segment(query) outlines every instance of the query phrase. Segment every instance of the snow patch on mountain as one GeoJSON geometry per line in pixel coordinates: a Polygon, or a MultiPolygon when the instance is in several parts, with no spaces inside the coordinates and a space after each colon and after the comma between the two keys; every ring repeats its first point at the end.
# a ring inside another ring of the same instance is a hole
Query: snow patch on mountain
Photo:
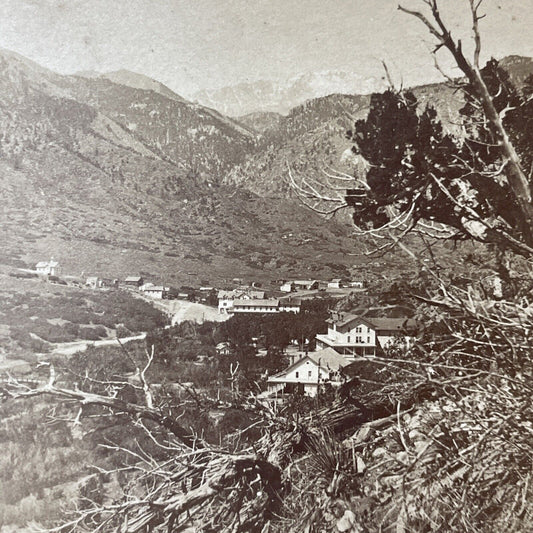
{"type": "Polygon", "coordinates": [[[266,80],[242,83],[232,86],[215,89],[207,89],[195,93],[191,98],[206,106],[212,107],[225,114],[236,117],[256,112],[273,112],[285,114],[292,108],[310,99],[337,93],[346,94],[366,94],[385,89],[385,83],[383,79],[362,77],[355,72],[335,71],[320,71],[296,75],[281,82],[266,80]]]}

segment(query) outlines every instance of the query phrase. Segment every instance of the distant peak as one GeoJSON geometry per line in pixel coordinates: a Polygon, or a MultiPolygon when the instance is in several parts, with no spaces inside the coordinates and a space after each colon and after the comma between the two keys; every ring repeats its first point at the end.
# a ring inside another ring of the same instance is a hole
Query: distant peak
{"type": "Polygon", "coordinates": [[[0,48],[0,56],[9,61],[15,61],[24,65],[35,71],[48,74],[55,74],[50,70],[42,66],[36,62],[18,53],[8,49],[0,48]]]}
{"type": "Polygon", "coordinates": [[[124,69],[118,70],[99,75],[100,78],[103,78],[113,82],[119,84],[142,90],[151,90],[171,99],[182,102],[187,102],[187,100],[173,91],[165,85],[148,76],[124,69]]]}
{"type": "Polygon", "coordinates": [[[77,76],[87,78],[97,78],[99,77],[103,74],[97,71],[89,70],[87,71],[83,71],[75,72],[74,75],[77,76]]]}
{"type": "Polygon", "coordinates": [[[198,92],[192,97],[202,104],[217,109],[221,112],[230,116],[242,116],[255,112],[265,112],[269,111],[284,114],[288,113],[290,109],[302,104],[308,100],[333,94],[367,94],[383,89],[383,81],[372,77],[366,78],[353,71],[333,70],[324,70],[299,73],[287,79],[278,81],[266,80],[249,81],[230,86],[217,89],[207,89],[198,92]]]}

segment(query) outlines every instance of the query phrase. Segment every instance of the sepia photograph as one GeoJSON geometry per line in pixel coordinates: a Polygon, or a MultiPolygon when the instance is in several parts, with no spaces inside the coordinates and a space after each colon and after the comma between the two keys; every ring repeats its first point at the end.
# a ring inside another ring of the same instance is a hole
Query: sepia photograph
{"type": "Polygon", "coordinates": [[[0,0],[0,533],[532,533],[533,520],[533,0],[0,0]]]}

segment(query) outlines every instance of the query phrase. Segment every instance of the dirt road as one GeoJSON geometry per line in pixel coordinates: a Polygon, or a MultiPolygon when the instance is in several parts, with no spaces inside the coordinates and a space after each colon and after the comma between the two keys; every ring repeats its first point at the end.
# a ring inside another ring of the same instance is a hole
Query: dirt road
{"type": "MultiPolygon", "coordinates": [[[[229,315],[219,314],[217,309],[202,304],[180,300],[164,300],[160,301],[151,301],[158,307],[168,313],[171,318],[171,324],[175,325],[185,321],[191,321],[201,323],[208,321],[224,321],[228,319],[229,315]]],[[[118,345],[117,339],[113,338],[95,341],[79,341],[64,343],[59,343],[55,345],[51,353],[57,355],[71,355],[77,352],[81,352],[86,350],[88,346],[103,346],[118,345]]],[[[135,340],[141,340],[145,338],[146,332],[138,335],[119,339],[123,343],[135,340]]]]}
{"type": "MultiPolygon", "coordinates": [[[[77,352],[85,351],[88,346],[100,346],[119,345],[115,337],[111,339],[107,339],[95,341],[78,341],[66,343],[60,343],[56,344],[51,353],[53,354],[66,355],[71,355],[77,352]]],[[[146,333],[144,333],[134,336],[121,338],[120,341],[124,344],[133,340],[140,340],[145,339],[146,333]]]]}
{"type": "Polygon", "coordinates": [[[165,309],[172,317],[171,321],[172,325],[178,324],[184,321],[191,321],[201,323],[208,321],[213,321],[220,322],[228,319],[229,315],[218,313],[217,309],[212,307],[197,303],[180,300],[166,300],[164,301],[158,302],[158,305],[165,309]]]}

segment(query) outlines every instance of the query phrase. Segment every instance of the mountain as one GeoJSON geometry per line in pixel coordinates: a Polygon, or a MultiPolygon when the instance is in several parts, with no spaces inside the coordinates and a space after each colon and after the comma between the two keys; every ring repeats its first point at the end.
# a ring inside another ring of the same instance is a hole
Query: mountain
{"type": "MultiPolygon", "coordinates": [[[[255,193],[278,198],[292,195],[288,180],[289,168],[294,175],[312,180],[322,181],[326,173],[332,175],[338,172],[352,175],[356,162],[351,151],[352,143],[346,139],[346,131],[352,129],[356,120],[364,118],[369,111],[370,95],[333,94],[319,98],[315,98],[295,107],[285,116],[277,115],[275,119],[261,113],[248,115],[239,119],[252,126],[256,124],[262,135],[255,150],[249,153],[242,162],[237,163],[225,177],[224,183],[246,188],[255,193]]],[[[411,88],[421,106],[430,105],[435,108],[445,128],[456,133],[460,133],[460,121],[459,110],[464,104],[463,95],[444,83],[436,83],[411,88]]],[[[513,80],[520,86],[533,71],[533,59],[516,56],[511,56],[500,60],[501,65],[508,70],[513,80]]]]}
{"type": "Polygon", "coordinates": [[[182,102],[187,102],[184,98],[178,95],[163,84],[151,78],[137,73],[126,70],[118,70],[113,72],[105,73],[101,77],[109,80],[115,83],[138,89],[153,91],[158,93],[168,98],[182,102]]]}
{"type": "MultiPolygon", "coordinates": [[[[353,128],[355,121],[366,117],[369,109],[370,95],[345,95],[335,94],[307,101],[303,104],[292,109],[287,115],[280,118],[277,123],[264,130],[255,150],[249,153],[243,161],[236,164],[226,176],[224,183],[246,188],[258,194],[276,197],[284,197],[291,194],[288,177],[288,169],[297,176],[321,180],[328,174],[344,173],[352,176],[356,160],[351,150],[352,142],[347,139],[346,132],[353,128]]],[[[462,105],[462,98],[456,95],[452,89],[443,84],[433,84],[415,88],[413,91],[421,103],[435,106],[443,121],[449,129],[457,129],[459,109],[462,105]]]]}
{"type": "Polygon", "coordinates": [[[105,73],[101,73],[94,71],[79,71],[75,75],[86,78],[93,79],[106,79],[118,84],[133,88],[149,91],[153,91],[171,99],[182,102],[186,102],[186,99],[179,95],[163,84],[145,75],[123,69],[105,73]]]}
{"type": "Polygon", "coordinates": [[[275,201],[223,182],[226,173],[255,148],[258,137],[251,129],[206,107],[167,97],[158,92],[115,83],[109,79],[58,75],[11,53],[0,53],[0,191],[3,201],[0,218],[5,244],[0,267],[27,265],[54,256],[68,274],[92,273],[116,277],[138,273],[173,284],[209,279],[212,283],[236,276],[261,280],[290,276],[324,277],[345,274],[355,261],[345,253],[353,244],[345,226],[327,222],[288,200],[275,201]]]}
{"type": "Polygon", "coordinates": [[[276,130],[279,126],[283,118],[283,115],[273,112],[255,112],[236,118],[240,123],[245,125],[257,132],[261,134],[264,134],[270,131],[276,130]]]}
{"type": "MultiPolygon", "coordinates": [[[[369,96],[335,94],[311,100],[292,109],[286,116],[257,113],[237,121],[209,108],[148,88],[131,87],[133,77],[121,77],[122,84],[100,76],[61,76],[11,52],[0,52],[0,191],[3,201],[0,219],[5,244],[0,271],[13,265],[28,266],[53,255],[67,273],[78,274],[86,272],[114,277],[136,274],[173,284],[206,280],[215,283],[234,276],[259,280],[286,277],[340,277],[356,271],[378,276],[384,271],[383,259],[371,266],[365,257],[351,254],[365,245],[351,236],[351,227],[340,220],[327,221],[302,207],[287,188],[287,170],[318,180],[333,168],[352,175],[355,162],[344,132],[368,112],[369,96]]],[[[447,86],[436,84],[414,89],[420,101],[435,104],[448,127],[453,129],[461,102],[447,86]]],[[[527,61],[515,62],[524,77],[527,61]]],[[[391,268],[398,268],[395,256],[389,257],[391,268]]]]}
{"type": "Polygon", "coordinates": [[[311,100],[291,110],[287,116],[281,116],[276,126],[265,131],[255,150],[247,155],[244,161],[236,164],[224,179],[224,183],[246,188],[257,194],[274,197],[285,197],[291,194],[288,178],[288,167],[297,174],[320,178],[324,171],[340,170],[352,174],[353,170],[352,143],[346,139],[346,131],[352,127],[353,121],[366,115],[370,100],[369,96],[332,95],[311,100]]]}
{"type": "Polygon", "coordinates": [[[198,91],[191,98],[206,106],[214,108],[227,115],[237,117],[256,112],[274,112],[282,114],[286,114],[293,108],[308,100],[336,93],[359,94],[368,94],[384,88],[383,80],[372,78],[366,79],[353,72],[335,71],[321,71],[301,74],[280,82],[265,80],[243,83],[218,89],[198,91]]]}
{"type": "MultiPolygon", "coordinates": [[[[173,165],[182,173],[192,173],[205,180],[215,181],[254,145],[257,134],[239,123],[213,110],[184,100],[173,93],[171,98],[159,92],[116,83],[104,77],[60,76],[16,54],[4,51],[0,53],[1,83],[5,89],[4,99],[8,104],[11,92],[16,91],[32,98],[48,98],[51,106],[59,107],[57,98],[65,98],[65,109],[56,109],[58,116],[51,115],[48,120],[57,121],[61,117],[66,121],[65,112],[77,102],[85,111],[72,119],[84,122],[85,129],[95,119],[94,126],[101,136],[113,138],[113,142],[125,143],[131,148],[134,144],[145,156],[148,151],[154,157],[164,160],[173,165]]],[[[14,103],[13,114],[29,102],[17,95],[10,103],[14,103]]],[[[82,154],[89,157],[95,156],[84,152],[87,147],[81,147],[82,154]]],[[[37,122],[36,129],[45,127],[37,122]]],[[[130,81],[140,78],[127,76],[130,81]]],[[[41,113],[48,112],[46,105],[41,113]]],[[[33,108],[32,113],[39,112],[33,108]]],[[[64,127],[69,129],[65,122],[64,127]]]]}
{"type": "Polygon", "coordinates": [[[533,58],[513,55],[504,58],[499,62],[510,74],[512,80],[520,86],[533,72],[533,58]]]}

